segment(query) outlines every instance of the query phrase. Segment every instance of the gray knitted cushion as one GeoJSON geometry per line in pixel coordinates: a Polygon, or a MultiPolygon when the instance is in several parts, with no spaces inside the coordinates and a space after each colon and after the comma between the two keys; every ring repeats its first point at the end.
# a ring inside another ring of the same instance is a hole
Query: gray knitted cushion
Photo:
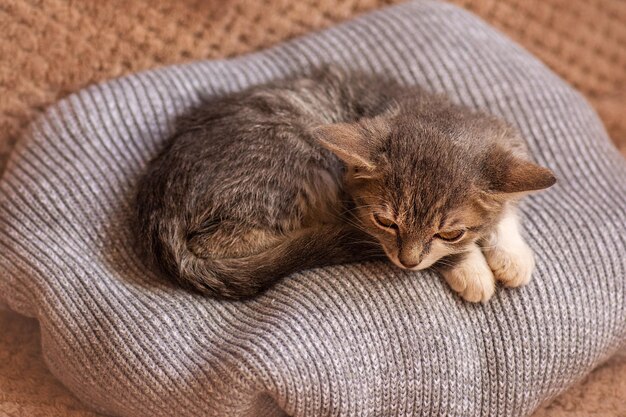
{"type": "Polygon", "coordinates": [[[154,70],[93,86],[60,102],[35,123],[16,148],[0,186],[0,300],[14,310],[40,320],[44,358],[53,373],[78,396],[97,409],[119,416],[340,416],[526,416],[544,400],[562,391],[617,349],[626,337],[626,165],[609,141],[601,123],[582,97],[527,53],[476,18],[450,5],[423,1],[382,10],[340,26],[237,59],[197,63],[154,70]],[[138,258],[130,227],[133,189],[148,160],[158,152],[172,128],[172,120],[206,95],[219,95],[301,70],[325,61],[389,73],[408,84],[419,83],[432,90],[446,92],[457,101],[503,116],[521,128],[537,161],[556,171],[559,185],[527,200],[522,209],[526,236],[538,259],[532,283],[523,289],[499,289],[494,299],[483,306],[464,302],[433,272],[403,272],[384,262],[322,268],[293,275],[257,299],[247,302],[219,302],[158,283],[138,258]]]}

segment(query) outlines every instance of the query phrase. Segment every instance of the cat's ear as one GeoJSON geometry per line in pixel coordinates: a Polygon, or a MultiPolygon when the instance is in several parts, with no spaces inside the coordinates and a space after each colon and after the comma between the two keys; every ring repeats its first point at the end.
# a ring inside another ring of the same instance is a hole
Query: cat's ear
{"type": "Polygon", "coordinates": [[[312,132],[321,145],[335,154],[335,155],[349,166],[370,170],[374,169],[374,164],[370,159],[372,148],[369,138],[365,136],[362,128],[359,124],[341,123],[337,123],[320,126],[312,132]]]}
{"type": "Polygon", "coordinates": [[[497,150],[490,155],[486,164],[489,178],[491,192],[500,194],[523,193],[542,190],[548,188],[556,183],[556,178],[553,172],[549,169],[538,165],[525,159],[515,156],[508,152],[497,150]]]}

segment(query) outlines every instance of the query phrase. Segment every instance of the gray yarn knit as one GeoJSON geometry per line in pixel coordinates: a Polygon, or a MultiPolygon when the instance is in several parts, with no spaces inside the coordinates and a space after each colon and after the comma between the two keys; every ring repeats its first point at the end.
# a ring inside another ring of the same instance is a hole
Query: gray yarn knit
{"type": "Polygon", "coordinates": [[[469,14],[450,5],[424,1],[386,9],[329,30],[233,60],[196,63],[146,72],[88,88],[53,107],[18,144],[0,184],[0,303],[40,321],[44,357],[52,372],[80,398],[102,411],[121,416],[417,416],[526,416],[547,398],[556,395],[614,352],[626,338],[626,165],[609,141],[599,120],[580,95],[517,46],[469,14]],[[449,94],[456,100],[505,117],[521,128],[537,161],[557,172],[559,183],[552,189],[528,199],[522,207],[526,237],[538,257],[533,282],[522,290],[499,289],[493,301],[481,306],[464,302],[434,273],[403,272],[383,262],[333,267],[295,274],[258,299],[243,303],[214,301],[157,283],[138,259],[128,222],[134,185],[148,160],[157,153],[176,115],[198,102],[200,95],[219,94],[292,73],[323,61],[386,72],[408,84],[417,83],[449,94]]]}

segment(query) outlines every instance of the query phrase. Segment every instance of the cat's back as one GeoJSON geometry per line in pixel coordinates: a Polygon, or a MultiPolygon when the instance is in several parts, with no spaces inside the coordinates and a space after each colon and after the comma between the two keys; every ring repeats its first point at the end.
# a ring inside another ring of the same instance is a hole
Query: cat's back
{"type": "Polygon", "coordinates": [[[336,158],[321,148],[310,133],[317,126],[338,121],[347,117],[340,105],[337,92],[331,84],[320,84],[309,78],[302,78],[252,88],[248,90],[218,98],[204,103],[178,121],[175,135],[167,152],[177,165],[201,166],[212,173],[211,177],[217,187],[221,183],[234,189],[228,180],[250,176],[246,181],[251,182],[275,179],[288,170],[293,176],[314,163],[331,170],[336,158]]]}
{"type": "Polygon", "coordinates": [[[338,159],[320,146],[314,138],[312,131],[319,126],[339,122],[350,122],[380,113],[393,98],[392,82],[381,77],[353,71],[345,71],[329,66],[314,71],[309,75],[270,83],[208,101],[203,103],[178,121],[176,131],[165,154],[175,164],[189,166],[210,165],[214,178],[227,177],[232,178],[244,172],[254,172],[258,179],[268,178],[260,170],[268,169],[267,176],[275,176],[286,170],[295,175],[302,169],[311,169],[312,164],[324,169],[337,170],[338,159]]]}
{"type": "Polygon", "coordinates": [[[314,128],[324,124],[356,120],[365,113],[363,106],[375,107],[375,94],[362,77],[324,68],[310,75],[251,88],[245,91],[206,101],[180,119],[167,147],[151,164],[143,185],[149,205],[179,216],[188,213],[194,215],[204,210],[221,211],[233,217],[251,219],[258,216],[269,222],[280,215],[299,216],[297,202],[335,197],[341,192],[343,165],[332,153],[322,148],[313,137],[312,132],[314,128]],[[354,82],[356,76],[361,82],[354,82]]]}

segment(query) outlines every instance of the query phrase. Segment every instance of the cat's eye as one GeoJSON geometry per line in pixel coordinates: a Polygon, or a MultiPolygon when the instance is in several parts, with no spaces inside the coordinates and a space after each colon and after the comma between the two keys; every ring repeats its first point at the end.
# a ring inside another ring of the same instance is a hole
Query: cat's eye
{"type": "Polygon", "coordinates": [[[448,242],[452,242],[460,240],[464,235],[466,230],[460,229],[459,230],[455,230],[451,231],[441,232],[435,235],[436,237],[448,242]]]}
{"type": "Polygon", "coordinates": [[[392,220],[383,216],[380,216],[376,214],[374,214],[374,218],[378,225],[384,228],[394,229],[398,228],[397,224],[392,220]]]}

